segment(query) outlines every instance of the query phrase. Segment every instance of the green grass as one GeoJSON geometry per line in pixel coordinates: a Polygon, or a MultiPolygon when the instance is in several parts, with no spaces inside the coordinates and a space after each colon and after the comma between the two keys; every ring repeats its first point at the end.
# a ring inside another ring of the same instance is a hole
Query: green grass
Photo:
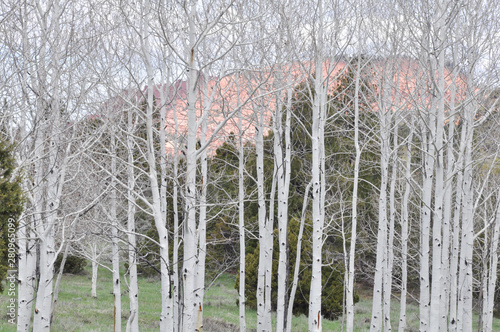
{"type": "MultiPolygon", "coordinates": [[[[60,293],[53,324],[52,331],[70,332],[75,331],[113,331],[113,300],[111,276],[111,272],[103,269],[99,270],[97,289],[98,299],[90,297],[91,284],[89,266],[85,275],[63,275],[60,293]]],[[[234,288],[235,276],[228,274],[223,274],[207,291],[205,295],[204,320],[204,332],[238,331],[239,322],[238,308],[236,304],[237,292],[234,288]]],[[[154,279],[139,278],[139,298],[140,304],[139,323],[141,331],[159,331],[160,300],[160,280],[154,279]]],[[[366,288],[358,287],[361,300],[355,307],[355,331],[368,331],[371,314],[371,290],[366,288]]],[[[6,293],[0,295],[0,331],[5,332],[16,331],[15,327],[7,322],[6,307],[9,299],[6,293]]],[[[418,331],[418,306],[413,303],[408,303],[407,310],[408,331],[418,331]]],[[[122,329],[125,329],[128,312],[128,294],[124,291],[126,287],[122,280],[122,329]]],[[[294,317],[292,324],[292,331],[307,331],[307,317],[302,315],[294,317]]],[[[252,332],[256,330],[256,310],[246,310],[247,331],[252,332]]],[[[335,321],[323,320],[323,331],[340,331],[342,324],[341,320],[335,321]]],[[[399,302],[395,299],[391,305],[393,330],[397,329],[399,310],[399,302]]],[[[493,331],[500,331],[500,320],[495,319],[493,331]]],[[[477,315],[474,323],[477,325],[477,315]]],[[[272,322],[275,323],[275,315],[272,322]]]]}

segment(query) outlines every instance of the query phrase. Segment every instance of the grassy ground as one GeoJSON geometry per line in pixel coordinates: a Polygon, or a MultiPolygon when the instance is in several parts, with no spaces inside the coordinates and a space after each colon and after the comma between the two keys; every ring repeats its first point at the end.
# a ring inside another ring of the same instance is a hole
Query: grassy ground
{"type": "MultiPolygon", "coordinates": [[[[84,275],[64,275],[62,282],[61,289],[54,319],[52,331],[68,332],[73,331],[113,331],[113,301],[111,275],[109,271],[100,269],[97,288],[98,298],[94,299],[90,295],[91,280],[89,271],[84,275]]],[[[204,326],[204,332],[226,332],[238,331],[238,308],[236,304],[237,293],[234,287],[234,276],[225,273],[207,292],[205,299],[204,326]]],[[[159,281],[154,279],[139,278],[139,287],[140,312],[139,316],[141,331],[159,331],[158,319],[160,312],[160,298],[159,281]]],[[[361,299],[355,306],[355,331],[368,331],[371,310],[370,293],[369,289],[358,288],[361,299]]],[[[15,326],[8,324],[6,314],[9,297],[5,293],[0,295],[0,331],[5,332],[16,331],[15,326]]],[[[418,306],[409,303],[407,313],[408,331],[418,331],[418,306]]],[[[307,317],[303,316],[294,317],[292,331],[307,331],[307,317]]],[[[124,330],[128,314],[128,294],[122,293],[122,325],[124,330]]],[[[256,327],[256,312],[252,310],[247,310],[247,330],[254,332],[256,327]]],[[[323,331],[341,331],[342,321],[324,321],[323,331]]],[[[393,301],[392,307],[393,329],[397,329],[397,319],[399,311],[399,305],[398,301],[393,301]]],[[[500,331],[500,320],[495,320],[494,331],[500,331]]]]}

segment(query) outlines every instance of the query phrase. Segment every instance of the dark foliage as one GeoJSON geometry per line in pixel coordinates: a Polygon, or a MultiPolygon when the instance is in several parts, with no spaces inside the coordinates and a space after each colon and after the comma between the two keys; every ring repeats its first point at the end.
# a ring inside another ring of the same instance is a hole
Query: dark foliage
{"type": "MultiPolygon", "coordinates": [[[[15,167],[15,163],[12,154],[12,147],[0,139],[0,281],[5,279],[8,269],[16,269],[17,260],[15,246],[15,234],[18,223],[17,219],[20,215],[23,209],[23,197],[20,183],[22,178],[13,176],[13,172],[15,167]]],[[[0,292],[3,292],[3,286],[0,282],[0,292]]]]}
{"type": "MultiPolygon", "coordinates": [[[[76,256],[70,255],[68,255],[65,262],[63,273],[68,274],[82,274],[84,271],[84,269],[87,264],[87,260],[84,258],[76,256]]],[[[59,254],[56,260],[54,265],[56,269],[56,272],[58,272],[60,268],[61,263],[63,256],[63,254],[59,254]]]]}

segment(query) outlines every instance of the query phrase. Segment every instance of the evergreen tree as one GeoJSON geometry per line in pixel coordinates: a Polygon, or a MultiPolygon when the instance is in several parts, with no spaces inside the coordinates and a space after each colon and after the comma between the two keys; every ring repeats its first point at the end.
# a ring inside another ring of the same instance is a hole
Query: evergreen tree
{"type": "MultiPolygon", "coordinates": [[[[345,74],[339,78],[329,97],[325,137],[326,163],[326,180],[329,187],[326,194],[328,203],[327,214],[336,221],[330,223],[323,248],[323,261],[328,262],[322,269],[322,312],[325,318],[333,319],[342,313],[344,276],[343,241],[340,230],[333,225],[351,221],[349,217],[353,186],[352,175],[353,171],[354,135],[353,131],[354,121],[353,83],[354,73],[347,69],[345,74]]],[[[305,189],[309,181],[312,158],[311,128],[312,108],[310,95],[315,93],[310,83],[305,82],[295,88],[292,106],[291,135],[292,145],[291,180],[289,198],[289,226],[288,241],[289,281],[293,278],[294,265],[297,253],[297,239],[305,189]]],[[[375,191],[380,177],[377,165],[377,149],[373,134],[377,129],[376,115],[369,111],[369,100],[363,100],[362,106],[360,133],[364,148],[361,155],[362,164],[358,194],[358,218],[360,222],[360,255],[370,255],[369,244],[369,232],[372,222],[376,220],[376,208],[375,191]]],[[[311,248],[312,217],[307,215],[302,244],[298,286],[293,307],[294,314],[308,314],[312,256],[311,248]]],[[[250,307],[256,308],[256,296],[259,249],[257,241],[251,239],[247,240],[246,272],[246,304],[250,307]]],[[[277,271],[278,261],[277,234],[275,234],[273,256],[273,272],[277,271]]],[[[273,160],[271,147],[266,143],[266,159],[270,164],[269,169],[273,169],[272,164],[273,160]]],[[[275,274],[272,283],[274,300],[277,295],[277,278],[275,274]]],[[[272,173],[266,176],[266,188],[271,188],[272,173]]],[[[247,192],[255,192],[255,183],[247,188],[247,192]]],[[[272,142],[272,133],[266,138],[266,142],[272,142]]],[[[363,90],[368,90],[368,83],[365,79],[363,90]]],[[[250,224],[251,219],[246,215],[247,220],[246,225],[250,224]]],[[[247,164],[247,169],[251,171],[252,164],[247,164]]],[[[346,224],[344,229],[349,230],[350,226],[346,224]]],[[[276,300],[271,305],[276,309],[276,300]]],[[[374,257],[366,257],[373,261],[374,257]]],[[[355,295],[355,303],[359,299],[355,295]]]]}
{"type": "MultiPolygon", "coordinates": [[[[12,155],[12,147],[8,145],[5,141],[0,140],[0,281],[6,277],[7,270],[15,268],[12,259],[16,260],[15,254],[10,251],[12,241],[15,240],[15,235],[17,224],[17,219],[20,215],[23,209],[23,203],[21,186],[20,184],[21,178],[12,176],[15,166],[14,159],[12,155]]],[[[0,282],[0,292],[3,292],[2,284],[0,282]]]]}

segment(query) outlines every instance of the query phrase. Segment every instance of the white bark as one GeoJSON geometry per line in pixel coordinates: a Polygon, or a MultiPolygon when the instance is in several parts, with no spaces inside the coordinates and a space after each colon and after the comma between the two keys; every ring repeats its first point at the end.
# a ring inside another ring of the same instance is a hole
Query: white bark
{"type": "Polygon", "coordinates": [[[500,190],[496,196],[497,201],[496,212],[494,219],[494,224],[489,251],[489,264],[486,293],[483,295],[486,299],[482,314],[482,323],[483,321],[482,331],[487,332],[493,331],[493,324],[494,302],[497,278],[498,260],[498,254],[500,230],[500,190]]]}
{"type": "Polygon", "coordinates": [[[455,165],[457,169],[456,182],[456,195],[454,205],[453,225],[452,226],[453,231],[452,240],[452,244],[450,264],[450,296],[449,331],[457,331],[458,313],[458,272],[460,248],[461,226],[461,222],[463,193],[461,189],[463,181],[463,151],[465,147],[466,133],[466,126],[462,126],[461,132],[460,151],[459,157],[455,165]]]}
{"type": "MultiPolygon", "coordinates": [[[[205,149],[200,153],[201,183],[201,189],[199,195],[199,219],[197,232],[198,237],[197,242],[197,258],[195,282],[196,298],[198,305],[196,324],[196,331],[202,331],[203,325],[203,304],[205,289],[205,273],[206,251],[207,205],[208,168],[207,159],[207,149],[205,149]]],[[[204,86],[206,88],[205,93],[206,98],[202,118],[200,138],[200,142],[201,146],[206,146],[208,113],[211,107],[211,101],[208,95],[208,82],[206,82],[204,86]]]]}
{"type": "MultiPolygon", "coordinates": [[[[274,127],[274,161],[277,169],[278,211],[279,248],[278,267],[277,316],[276,321],[276,331],[284,331],[291,322],[287,322],[287,307],[288,303],[287,299],[288,287],[288,202],[290,179],[291,169],[290,165],[291,157],[290,127],[291,113],[291,91],[288,89],[286,105],[288,111],[286,115],[286,123],[283,125],[283,112],[282,114],[283,103],[281,100],[281,93],[277,93],[276,109],[273,121],[274,127]]],[[[278,75],[278,81],[282,80],[281,75],[278,75]]]]}
{"type": "MultiPolygon", "coordinates": [[[[445,66],[444,49],[440,49],[438,53],[431,58],[431,73],[437,72],[437,85],[435,93],[438,99],[437,101],[435,129],[433,133],[433,141],[432,143],[435,147],[436,158],[435,173],[434,204],[432,238],[432,279],[431,292],[430,315],[429,325],[433,330],[438,331],[441,324],[441,301],[445,301],[443,290],[442,257],[442,235],[443,213],[444,185],[444,164],[443,133],[445,125],[445,101],[446,97],[445,88],[445,66]]],[[[446,35],[445,18],[444,12],[439,17],[435,27],[437,34],[435,43],[440,44],[444,43],[446,35]]]]}
{"type": "MultiPolygon", "coordinates": [[[[245,270],[246,258],[245,235],[244,203],[245,198],[244,177],[244,149],[243,134],[244,136],[243,127],[243,113],[240,109],[238,120],[239,143],[238,160],[238,215],[239,237],[239,252],[240,256],[239,269],[239,318],[240,332],[245,332],[246,330],[245,295],[245,270]]],[[[237,99],[238,97],[237,105],[240,105],[240,96],[239,85],[237,81],[237,99]]],[[[238,76],[236,80],[240,80],[238,76]]]]}
{"type": "MultiPolygon", "coordinates": [[[[33,302],[36,277],[36,254],[33,230],[35,223],[36,217],[23,214],[19,220],[19,226],[17,231],[18,255],[18,294],[17,331],[22,332],[27,332],[30,330],[33,307],[33,302]]],[[[23,57],[28,58],[29,47],[28,42],[28,31],[27,24],[29,16],[25,5],[21,11],[24,15],[22,22],[22,51],[23,57]]],[[[28,83],[28,70],[27,66],[23,66],[21,73],[21,87],[23,91],[27,91],[28,83]]],[[[26,137],[27,112],[21,112],[20,137],[22,138],[26,137]]],[[[21,145],[23,149],[17,158],[17,164],[22,165],[24,160],[27,148],[25,145],[21,145]]],[[[27,95],[23,93],[22,104],[22,108],[27,108],[29,104],[29,100],[27,95]]],[[[23,190],[28,191],[30,187],[29,182],[25,179],[23,182],[23,190]]],[[[39,157],[41,150],[34,154],[39,157]]]]}
{"type": "Polygon", "coordinates": [[[408,272],[408,248],[409,226],[409,201],[411,189],[411,167],[412,153],[413,135],[414,131],[413,126],[413,121],[409,122],[410,132],[406,144],[405,184],[405,188],[401,205],[401,212],[402,216],[401,225],[401,285],[400,308],[398,332],[404,332],[407,326],[406,313],[407,288],[408,272]]]}
{"type": "Polygon", "coordinates": [[[380,124],[380,131],[381,155],[380,159],[381,179],[378,206],[378,221],[377,244],[377,254],[375,270],[373,293],[372,314],[370,328],[370,332],[381,331],[384,325],[383,318],[385,308],[383,305],[383,294],[384,276],[386,275],[387,261],[386,253],[387,251],[387,234],[388,230],[387,207],[387,191],[389,176],[390,138],[391,114],[392,110],[385,108],[389,105],[390,91],[388,88],[388,81],[391,79],[392,75],[386,73],[382,80],[383,88],[382,94],[383,101],[379,105],[381,106],[378,112],[380,124]]]}
{"type": "MultiPolygon", "coordinates": [[[[322,265],[323,224],[323,216],[320,207],[321,189],[320,176],[321,178],[320,162],[321,150],[320,152],[319,133],[320,120],[319,117],[320,107],[319,96],[316,95],[314,99],[313,114],[312,139],[312,158],[313,204],[312,216],[313,224],[312,272],[310,293],[309,314],[309,331],[322,331],[321,314],[322,265]]],[[[318,86],[317,92],[319,95],[321,87],[318,86]]],[[[321,77],[323,75],[317,75],[321,77]]]]}
{"type": "Polygon", "coordinates": [[[269,219],[266,218],[266,201],[264,185],[264,144],[263,140],[264,124],[264,107],[259,107],[256,115],[257,121],[257,125],[255,137],[256,151],[257,183],[258,207],[259,243],[259,258],[258,273],[257,292],[256,296],[257,300],[257,327],[258,331],[271,331],[270,318],[270,314],[267,310],[270,305],[271,298],[267,296],[267,289],[272,284],[270,279],[271,275],[272,263],[272,224],[269,228],[269,219]]]}
{"type": "MultiPolygon", "coordinates": [[[[132,117],[132,110],[128,110],[127,115],[127,136],[126,140],[127,144],[127,186],[128,184],[127,193],[127,222],[128,238],[129,290],[129,318],[127,322],[126,331],[137,332],[139,331],[139,302],[138,295],[139,291],[138,287],[137,264],[137,245],[135,223],[135,208],[136,200],[133,192],[135,188],[135,180],[133,148],[133,140],[132,136],[134,128],[132,117]]],[[[95,278],[97,278],[97,265],[95,268],[95,278]]],[[[94,261],[93,263],[93,281],[94,279],[94,261]]],[[[93,296],[96,296],[93,287],[93,296]]]]}
{"type": "Polygon", "coordinates": [[[354,327],[354,300],[355,256],[357,236],[357,203],[358,191],[361,150],[359,142],[359,109],[361,64],[361,59],[358,57],[356,65],[355,83],[354,102],[354,137],[355,157],[353,183],[352,204],[351,237],[348,262],[346,288],[346,327],[347,331],[353,331],[354,327]]]}
{"type": "Polygon", "coordinates": [[[296,256],[293,279],[292,280],[292,287],[290,293],[289,301],[288,305],[287,322],[289,322],[286,327],[286,332],[291,332],[293,312],[293,305],[297,288],[298,282],[298,278],[300,266],[302,245],[303,234],[305,223],[306,213],[308,205],[308,198],[309,194],[312,184],[310,181],[306,187],[303,199],[302,211],[299,230],[299,233],[297,237],[296,256]]]}
{"type": "Polygon", "coordinates": [[[287,197],[285,197],[284,178],[285,180],[282,140],[283,142],[282,118],[281,113],[282,103],[278,101],[273,120],[274,127],[273,130],[274,134],[273,138],[274,144],[274,162],[277,168],[277,172],[276,176],[277,180],[278,200],[278,213],[277,217],[278,227],[278,241],[279,245],[278,264],[277,276],[278,280],[277,288],[276,331],[284,331],[285,327],[285,317],[287,294],[286,295],[288,276],[288,255],[287,251],[288,245],[288,217],[285,210],[287,206],[287,197]]]}
{"type": "Polygon", "coordinates": [[[324,14],[322,1],[320,0],[318,4],[318,33],[316,45],[315,68],[315,74],[314,83],[315,95],[313,96],[311,141],[312,143],[312,194],[313,198],[312,203],[312,223],[313,227],[312,238],[312,264],[311,279],[309,301],[309,308],[308,321],[309,331],[322,331],[321,298],[322,300],[322,252],[323,238],[324,216],[324,167],[324,162],[323,135],[326,118],[324,118],[327,87],[324,86],[323,67],[323,18],[324,14]]]}
{"type": "MultiPolygon", "coordinates": [[[[442,271],[443,279],[441,287],[442,291],[442,298],[440,312],[441,312],[440,331],[448,331],[448,320],[451,312],[450,299],[451,293],[450,286],[451,288],[450,262],[452,258],[452,252],[453,248],[450,248],[452,238],[451,227],[452,215],[453,211],[452,200],[453,187],[452,183],[455,177],[454,171],[455,163],[454,149],[455,139],[454,140],[456,122],[455,110],[457,71],[455,68],[452,76],[449,107],[450,116],[448,122],[447,142],[446,151],[445,182],[443,206],[443,232],[442,255],[441,259],[442,265],[442,271]]],[[[456,60],[456,55],[453,56],[456,60]]]]}
{"type": "Polygon", "coordinates": [[[195,14],[196,10],[195,3],[191,2],[189,10],[189,48],[186,50],[189,55],[189,61],[188,65],[189,71],[187,98],[188,112],[187,134],[186,161],[185,190],[185,211],[186,217],[184,223],[184,240],[183,285],[184,294],[183,327],[183,331],[195,331],[197,312],[201,308],[196,297],[195,280],[197,253],[196,196],[196,143],[197,125],[196,102],[196,96],[198,89],[198,72],[195,67],[195,44],[196,40],[195,33],[195,14]]]}
{"type": "Polygon", "coordinates": [[[462,126],[460,136],[460,142],[458,152],[458,158],[454,164],[454,172],[456,172],[455,196],[452,231],[452,243],[450,263],[450,292],[449,315],[449,323],[448,327],[449,331],[456,331],[458,327],[458,274],[460,247],[460,240],[462,231],[461,226],[463,193],[462,189],[463,179],[464,153],[466,144],[467,132],[468,131],[467,126],[462,126]]]}
{"type": "MultiPolygon", "coordinates": [[[[44,214],[41,221],[36,226],[36,231],[39,236],[39,268],[40,278],[36,294],[35,313],[33,321],[33,328],[37,331],[50,331],[50,313],[51,309],[55,254],[55,226],[60,199],[60,194],[58,190],[59,184],[65,179],[59,177],[67,165],[61,165],[58,157],[61,141],[60,105],[58,87],[60,75],[59,69],[55,67],[50,83],[42,81],[42,89],[52,90],[53,98],[42,112],[48,112],[51,124],[46,127],[49,135],[49,142],[40,142],[48,145],[48,164],[50,168],[44,180],[46,188],[45,197],[38,197],[45,200],[45,203],[37,203],[39,207],[43,206],[44,214]]],[[[37,8],[41,17],[39,23],[44,32],[48,32],[47,11],[53,9],[51,27],[55,36],[60,36],[59,18],[61,14],[58,0],[46,11],[39,4],[37,8]]],[[[49,34],[44,34],[41,39],[44,39],[40,57],[46,56],[49,34]]],[[[53,65],[59,64],[59,53],[57,47],[51,49],[53,65]]],[[[43,62],[39,65],[46,70],[43,62]]]]}
{"type": "Polygon", "coordinates": [[[424,140],[423,142],[424,146],[428,146],[429,151],[423,152],[422,157],[424,161],[423,184],[423,200],[421,210],[421,238],[420,242],[421,246],[420,253],[420,329],[427,332],[429,323],[429,306],[430,302],[429,287],[429,243],[430,231],[431,207],[433,176],[433,167],[434,161],[433,157],[434,153],[433,144],[428,142],[430,136],[424,128],[424,140]]]}
{"type": "Polygon", "coordinates": [[[121,287],[120,268],[119,245],[119,227],[117,217],[117,204],[116,181],[115,177],[117,176],[116,161],[117,157],[116,155],[115,130],[113,126],[111,129],[111,145],[110,149],[111,157],[111,170],[112,177],[111,182],[110,205],[110,213],[112,228],[112,271],[113,294],[114,298],[114,332],[121,332],[121,287]]]}
{"type": "Polygon", "coordinates": [[[33,303],[33,299],[36,279],[35,275],[36,267],[36,259],[34,243],[30,228],[25,218],[30,218],[26,216],[20,219],[20,227],[18,227],[17,237],[19,249],[18,254],[18,302],[17,325],[17,331],[22,332],[20,331],[26,332],[30,331],[30,327],[33,303]]]}
{"type": "MultiPolygon", "coordinates": [[[[156,131],[155,126],[158,124],[153,124],[154,98],[154,75],[151,54],[150,42],[151,34],[149,29],[148,20],[151,13],[150,2],[146,1],[142,8],[139,32],[140,36],[140,50],[147,77],[147,87],[145,95],[146,99],[146,113],[147,149],[146,156],[148,164],[148,176],[152,194],[151,211],[159,238],[160,252],[161,294],[160,331],[173,331],[174,318],[172,289],[170,269],[169,246],[168,232],[166,226],[166,189],[164,184],[166,183],[165,136],[164,130],[165,122],[160,123],[159,129],[160,133],[159,138],[160,144],[160,168],[161,184],[158,183],[157,156],[155,149],[156,136],[154,134],[156,131]]],[[[160,107],[160,117],[161,121],[165,121],[166,117],[166,107],[160,107]]]]}
{"type": "Polygon", "coordinates": [[[273,175],[268,204],[269,206],[267,216],[264,223],[265,232],[264,255],[265,279],[264,286],[265,290],[264,297],[264,315],[266,331],[272,331],[272,289],[273,267],[274,234],[274,217],[275,195],[277,184],[277,167],[276,163],[273,163],[273,175]]]}
{"type": "Polygon", "coordinates": [[[396,215],[395,206],[395,195],[397,175],[397,161],[398,139],[398,124],[394,122],[393,137],[393,147],[391,150],[392,159],[390,183],[389,188],[389,223],[387,249],[387,257],[386,268],[384,272],[383,283],[383,298],[384,330],[387,332],[392,330],[391,321],[391,309],[392,285],[394,258],[394,247],[395,219],[396,215]]]}
{"type": "MultiPolygon", "coordinates": [[[[466,99],[471,100],[470,104],[465,107],[464,124],[467,128],[467,132],[465,142],[464,166],[462,188],[463,195],[462,204],[462,234],[459,269],[457,323],[457,331],[471,331],[472,327],[473,273],[472,269],[473,261],[473,250],[474,236],[473,219],[474,215],[473,202],[473,193],[472,185],[473,179],[473,166],[472,162],[473,146],[473,133],[474,119],[476,108],[475,102],[468,98],[466,99]]],[[[471,88],[472,84],[470,76],[467,83],[471,88]]]]}
{"type": "MultiPolygon", "coordinates": [[[[179,230],[178,194],[178,163],[179,157],[178,158],[179,151],[178,149],[179,143],[176,135],[174,141],[173,172],[173,214],[174,224],[173,247],[173,261],[172,268],[173,290],[173,309],[174,315],[173,330],[174,332],[179,330],[181,326],[181,306],[179,302],[180,301],[179,274],[179,255],[178,257],[180,243],[179,240],[180,235],[179,230]]],[[[178,124],[176,112],[173,112],[174,123],[176,132],[178,132],[178,124]]]]}
{"type": "Polygon", "coordinates": [[[92,269],[91,288],[91,295],[93,298],[97,298],[97,285],[98,269],[99,265],[96,261],[92,261],[92,269]]]}

